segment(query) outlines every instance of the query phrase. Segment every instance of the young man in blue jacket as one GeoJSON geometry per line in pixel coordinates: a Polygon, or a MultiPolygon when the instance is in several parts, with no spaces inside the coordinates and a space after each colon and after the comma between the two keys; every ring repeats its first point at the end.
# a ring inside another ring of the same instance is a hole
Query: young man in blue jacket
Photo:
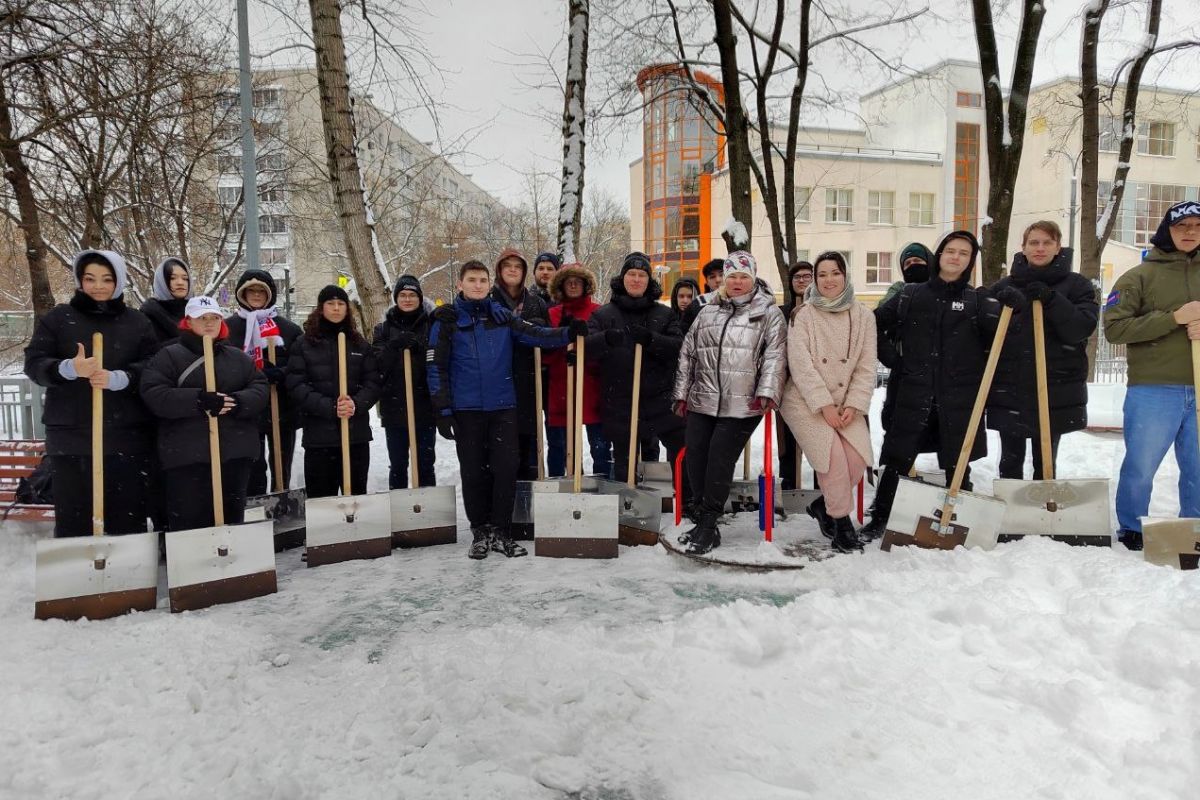
{"type": "Polygon", "coordinates": [[[434,313],[427,355],[427,377],[440,435],[456,442],[464,504],[474,537],[468,557],[482,560],[492,549],[509,557],[524,556],[527,551],[513,541],[510,529],[518,470],[518,437],[517,400],[512,371],[514,344],[527,347],[558,348],[587,333],[587,323],[576,319],[564,328],[541,328],[513,316],[509,309],[491,297],[491,273],[480,261],[469,261],[460,268],[457,297],[452,305],[442,306],[434,313]]]}

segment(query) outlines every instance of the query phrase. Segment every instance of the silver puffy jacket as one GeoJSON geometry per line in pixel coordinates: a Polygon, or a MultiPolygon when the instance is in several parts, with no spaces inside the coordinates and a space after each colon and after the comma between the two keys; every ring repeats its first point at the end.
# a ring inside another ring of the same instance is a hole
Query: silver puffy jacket
{"type": "Polygon", "coordinates": [[[786,323],[772,296],[760,290],[746,304],[737,304],[720,296],[703,307],[684,339],[679,358],[673,396],[676,401],[686,400],[689,411],[714,416],[745,418],[756,415],[749,405],[755,397],[767,397],[779,404],[786,379],[786,323]]]}

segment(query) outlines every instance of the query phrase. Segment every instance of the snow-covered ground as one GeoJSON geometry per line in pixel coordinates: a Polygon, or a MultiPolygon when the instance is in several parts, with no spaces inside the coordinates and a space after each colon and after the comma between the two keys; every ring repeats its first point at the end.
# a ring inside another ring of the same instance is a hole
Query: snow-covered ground
{"type": "MultiPolygon", "coordinates": [[[[1200,782],[1200,586],[1197,574],[1147,566],[1137,554],[1027,541],[984,552],[868,551],[788,573],[746,574],[705,567],[650,548],[623,549],[617,561],[466,559],[464,545],[395,553],[391,558],[305,570],[296,551],[280,554],[278,595],[182,616],[156,611],[93,624],[33,621],[33,543],[22,535],[0,537],[0,798],[86,797],[423,798],[1064,798],[1191,798],[1200,782]]],[[[1078,433],[1062,440],[1062,477],[1114,476],[1123,450],[1119,436],[1078,433]]],[[[1173,514],[1175,467],[1171,457],[1159,478],[1153,511],[1173,514]]],[[[372,488],[387,485],[382,436],[374,451],[372,488]]],[[[454,478],[452,443],[439,442],[439,477],[454,478]]],[[[977,465],[976,489],[987,493],[994,472],[993,456],[977,465]]],[[[747,532],[756,521],[742,514],[733,527],[747,532]]]]}

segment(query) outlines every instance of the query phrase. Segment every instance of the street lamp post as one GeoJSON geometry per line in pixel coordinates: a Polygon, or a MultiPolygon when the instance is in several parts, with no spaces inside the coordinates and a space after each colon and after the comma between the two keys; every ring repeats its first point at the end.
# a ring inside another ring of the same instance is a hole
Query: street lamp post
{"type": "Polygon", "coordinates": [[[247,269],[259,269],[259,241],[255,152],[255,143],[252,125],[253,101],[249,44],[247,0],[237,0],[237,11],[239,55],[240,126],[242,151],[243,203],[245,218],[244,231],[247,269]]]}
{"type": "Polygon", "coordinates": [[[1071,169],[1069,205],[1069,228],[1068,241],[1072,249],[1076,247],[1075,235],[1076,231],[1077,198],[1078,190],[1078,180],[1077,171],[1082,152],[1073,156],[1068,152],[1055,148],[1047,151],[1047,157],[1057,154],[1065,157],[1071,165],[1071,169]]]}

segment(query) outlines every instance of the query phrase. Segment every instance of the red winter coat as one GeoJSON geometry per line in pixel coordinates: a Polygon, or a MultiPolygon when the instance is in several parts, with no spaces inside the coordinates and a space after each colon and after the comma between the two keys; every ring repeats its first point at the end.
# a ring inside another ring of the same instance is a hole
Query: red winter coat
{"type": "MultiPolygon", "coordinates": [[[[543,350],[542,359],[548,370],[549,380],[547,413],[549,425],[556,427],[566,427],[566,349],[552,351],[543,350]]],[[[601,365],[599,361],[589,359],[585,374],[583,424],[601,423],[601,365]]],[[[549,321],[551,328],[565,325],[564,319],[576,319],[586,321],[599,306],[589,295],[578,299],[567,300],[549,309],[549,321]]]]}

